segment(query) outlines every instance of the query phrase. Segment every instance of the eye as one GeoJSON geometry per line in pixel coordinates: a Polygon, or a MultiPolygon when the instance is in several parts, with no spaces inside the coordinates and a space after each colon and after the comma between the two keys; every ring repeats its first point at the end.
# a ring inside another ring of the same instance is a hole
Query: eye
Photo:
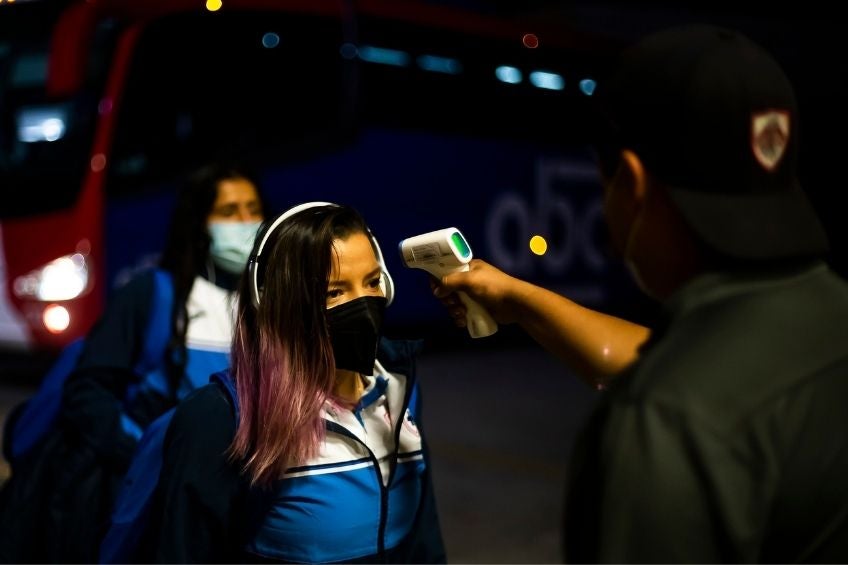
{"type": "Polygon", "coordinates": [[[330,300],[342,296],[343,292],[341,289],[330,289],[327,293],[327,299],[330,300]]]}
{"type": "Polygon", "coordinates": [[[258,203],[251,203],[248,207],[248,212],[251,216],[260,217],[264,214],[263,213],[261,207],[258,203]]]}
{"type": "Polygon", "coordinates": [[[217,208],[213,213],[219,216],[227,218],[232,216],[236,213],[237,207],[233,205],[226,205],[217,208]]]}
{"type": "Polygon", "coordinates": [[[380,286],[381,276],[380,278],[379,276],[372,279],[367,282],[367,286],[370,288],[377,288],[380,286]]]}

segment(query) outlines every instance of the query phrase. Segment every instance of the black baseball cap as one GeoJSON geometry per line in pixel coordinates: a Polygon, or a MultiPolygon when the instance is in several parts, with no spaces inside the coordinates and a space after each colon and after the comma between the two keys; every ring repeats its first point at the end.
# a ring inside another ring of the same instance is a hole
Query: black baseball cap
{"type": "Polygon", "coordinates": [[[762,48],[738,32],[709,25],[687,25],[654,33],[624,51],[613,73],[597,86],[596,101],[604,118],[607,137],[612,136],[615,146],[634,150],[651,173],[668,186],[670,196],[691,228],[708,246],[722,255],[739,259],[764,260],[824,255],[829,249],[825,232],[797,178],[799,119],[792,85],[775,60],[762,48]]]}

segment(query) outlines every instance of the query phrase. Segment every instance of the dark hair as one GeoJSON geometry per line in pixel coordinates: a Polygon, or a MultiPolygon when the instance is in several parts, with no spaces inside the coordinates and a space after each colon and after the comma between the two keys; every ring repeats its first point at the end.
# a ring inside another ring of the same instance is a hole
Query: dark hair
{"type": "MultiPolygon", "coordinates": [[[[252,299],[252,282],[247,273],[241,279],[237,317],[232,352],[232,365],[239,398],[239,421],[230,452],[234,460],[241,461],[253,484],[268,485],[292,465],[300,464],[315,453],[325,432],[320,410],[325,400],[332,397],[335,378],[335,363],[326,318],[326,297],[332,265],[334,240],[347,238],[354,233],[368,233],[368,229],[360,214],[350,207],[330,205],[308,208],[287,218],[271,232],[260,257],[257,277],[262,290],[260,304],[255,308],[252,299]]],[[[274,219],[266,221],[257,237],[254,254],[274,219]]]]}
{"type": "Polygon", "coordinates": [[[188,315],[186,304],[196,276],[209,266],[208,255],[211,241],[207,228],[207,220],[218,194],[219,182],[226,180],[243,179],[253,183],[261,202],[262,196],[258,183],[253,175],[245,169],[235,164],[212,163],[204,166],[190,173],[177,196],[175,208],[172,214],[166,243],[159,265],[173,276],[175,298],[171,324],[170,350],[177,354],[168,356],[168,373],[175,392],[185,366],[185,346],[188,315]]]}

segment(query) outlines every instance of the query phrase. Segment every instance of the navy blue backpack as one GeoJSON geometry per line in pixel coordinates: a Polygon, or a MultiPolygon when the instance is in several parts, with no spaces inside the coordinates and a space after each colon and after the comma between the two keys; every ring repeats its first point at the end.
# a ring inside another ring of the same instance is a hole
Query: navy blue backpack
{"type": "MultiPolygon", "coordinates": [[[[133,561],[132,557],[147,522],[152,497],[159,478],[162,466],[164,441],[171,420],[177,408],[172,408],[160,416],[148,427],[136,449],[130,466],[125,476],[114,506],[109,530],[101,543],[99,559],[99,563],[127,563],[133,561]]],[[[224,389],[238,419],[238,401],[234,383],[226,370],[213,374],[209,382],[219,382],[224,389]]]]}
{"type": "MultiPolygon", "coordinates": [[[[149,510],[162,468],[164,443],[168,428],[176,409],[175,407],[160,416],[148,427],[136,449],[113,508],[110,527],[100,546],[99,563],[128,563],[134,561],[134,554],[148,521],[149,510]]],[[[380,351],[389,367],[397,365],[400,370],[409,372],[410,367],[406,363],[420,348],[420,343],[380,339],[380,351]]],[[[239,404],[234,382],[228,369],[211,374],[210,382],[221,384],[234,411],[236,422],[239,416],[239,404]]],[[[412,416],[418,413],[418,386],[412,389],[409,405],[412,416]]]]}
{"type": "MultiPolygon", "coordinates": [[[[79,338],[65,347],[44,378],[36,393],[13,411],[6,423],[4,441],[4,453],[14,470],[15,462],[40,443],[55,423],[60,411],[64,384],[76,365],[84,346],[84,338],[79,338]]],[[[169,272],[157,269],[154,272],[154,289],[151,306],[151,315],[146,329],[143,347],[135,368],[136,372],[143,375],[155,372],[162,364],[171,331],[170,320],[174,299],[173,281],[169,272]]],[[[122,412],[122,425],[125,431],[136,438],[141,437],[141,428],[122,412]]],[[[141,383],[130,387],[129,395],[135,394],[146,383],[141,383]]]]}

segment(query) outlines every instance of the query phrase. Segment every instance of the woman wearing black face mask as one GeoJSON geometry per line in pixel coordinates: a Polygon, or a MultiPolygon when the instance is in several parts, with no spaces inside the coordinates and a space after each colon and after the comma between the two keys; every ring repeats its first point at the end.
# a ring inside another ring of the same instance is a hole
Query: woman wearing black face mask
{"type": "Polygon", "coordinates": [[[163,466],[138,551],[127,557],[152,562],[236,562],[256,559],[291,562],[445,562],[445,557],[433,496],[429,462],[420,432],[420,404],[412,359],[413,345],[379,338],[384,310],[391,299],[392,285],[376,242],[359,214],[349,207],[311,202],[283,213],[260,229],[249,265],[240,285],[239,310],[232,352],[232,370],[221,373],[177,408],[164,439],[163,466]]]}

